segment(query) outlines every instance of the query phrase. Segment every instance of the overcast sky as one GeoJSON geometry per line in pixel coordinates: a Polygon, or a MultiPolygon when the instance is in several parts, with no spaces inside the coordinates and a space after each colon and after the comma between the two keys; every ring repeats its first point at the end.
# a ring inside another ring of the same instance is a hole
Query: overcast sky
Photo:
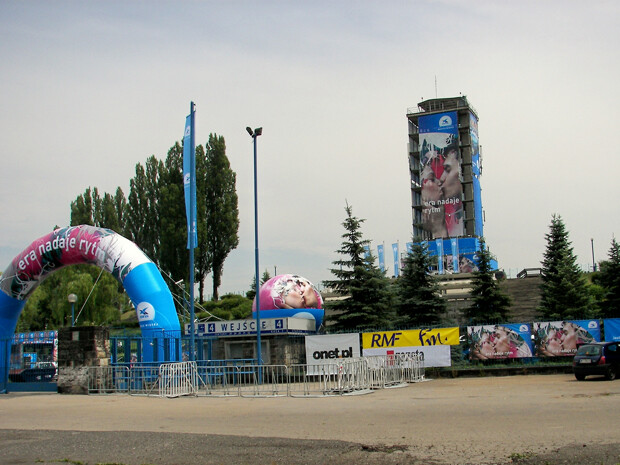
{"type": "Polygon", "coordinates": [[[500,267],[513,276],[522,268],[540,266],[553,213],[562,215],[580,265],[592,266],[592,238],[596,262],[606,258],[612,238],[620,236],[620,157],[619,148],[620,4],[616,1],[527,0],[361,1],[16,1],[0,0],[0,271],[33,240],[70,221],[70,203],[89,186],[111,194],[120,186],[127,196],[136,165],[152,155],[163,159],[171,146],[181,139],[191,100],[197,104],[196,144],[204,144],[212,132],[225,137],[231,167],[237,174],[240,218],[239,245],[226,260],[220,293],[247,291],[254,271],[253,148],[245,127],[264,127],[258,146],[260,270],[301,274],[316,284],[333,277],[329,271],[342,239],[345,201],[352,205],[354,215],[366,219],[362,231],[374,246],[384,243],[389,258],[392,243],[399,242],[401,251],[411,239],[411,202],[407,152],[407,111],[424,99],[465,95],[478,113],[483,162],[482,191],[486,240],[500,267]]]}

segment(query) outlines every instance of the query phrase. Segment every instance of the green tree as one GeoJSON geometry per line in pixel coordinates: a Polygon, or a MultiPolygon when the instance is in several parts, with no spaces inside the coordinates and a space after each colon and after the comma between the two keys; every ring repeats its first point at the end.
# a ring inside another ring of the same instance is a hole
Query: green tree
{"type": "Polygon", "coordinates": [[[601,302],[602,316],[605,318],[620,318],[620,246],[614,237],[609,250],[608,260],[600,262],[600,270],[597,282],[603,287],[603,297],[601,302]]]}
{"type": "Polygon", "coordinates": [[[590,298],[586,282],[576,263],[576,259],[562,217],[554,214],[550,226],[550,231],[545,236],[547,244],[542,263],[541,276],[542,280],[541,289],[541,303],[539,309],[544,317],[552,320],[582,318],[590,317],[590,298]]]}
{"type": "Polygon", "coordinates": [[[136,164],[136,175],[130,181],[130,190],[127,205],[127,212],[124,235],[138,245],[146,254],[150,258],[159,264],[160,217],[159,212],[159,175],[163,170],[154,155],[147,159],[145,168],[140,164],[136,164]]]}
{"type": "Polygon", "coordinates": [[[331,289],[344,298],[326,304],[325,308],[334,312],[332,319],[336,330],[346,330],[388,328],[393,322],[395,317],[392,307],[392,296],[388,282],[383,273],[374,264],[374,257],[366,251],[365,247],[369,245],[370,241],[364,239],[361,230],[361,225],[365,220],[353,216],[352,207],[347,204],[345,209],[347,217],[342,224],[345,229],[341,246],[337,253],[344,257],[333,262],[334,267],[330,271],[337,279],[324,281],[324,286],[331,289]]]}
{"type": "Polygon", "coordinates": [[[159,166],[160,171],[159,176],[160,185],[158,195],[160,217],[159,232],[159,266],[176,280],[183,278],[185,282],[189,284],[189,255],[187,247],[187,224],[184,203],[182,146],[178,142],[169,149],[165,162],[159,166]]]}
{"type": "Polygon", "coordinates": [[[122,234],[122,227],[124,215],[126,207],[126,201],[122,190],[118,187],[114,196],[105,192],[102,198],[97,187],[92,188],[88,187],[83,194],[80,194],[75,201],[71,202],[71,225],[75,226],[83,224],[110,229],[122,234]]]}
{"type": "Polygon", "coordinates": [[[464,312],[469,324],[475,325],[493,322],[501,322],[507,319],[511,303],[510,297],[502,292],[491,268],[491,261],[493,258],[490,252],[487,248],[484,240],[480,241],[480,249],[477,253],[477,266],[478,270],[473,273],[472,286],[470,294],[472,303],[464,312]]]}
{"type": "Polygon", "coordinates": [[[50,274],[34,291],[28,300],[18,322],[17,331],[53,329],[71,325],[71,307],[67,300],[68,295],[74,293],[79,297],[74,309],[74,315],[76,319],[76,325],[105,324],[111,324],[118,321],[122,312],[128,311],[131,307],[128,298],[113,276],[92,265],[73,265],[62,268],[50,274]]]}
{"type": "Polygon", "coordinates": [[[226,153],[226,147],[224,138],[211,133],[206,148],[205,207],[204,215],[207,234],[206,249],[207,261],[211,266],[213,285],[213,300],[218,301],[218,289],[221,284],[224,262],[229,253],[237,247],[239,241],[238,234],[239,222],[238,199],[236,191],[236,174],[231,168],[226,153]]]}
{"type": "Polygon", "coordinates": [[[441,316],[446,311],[446,304],[440,295],[439,287],[436,277],[430,273],[433,260],[424,243],[414,243],[411,250],[404,259],[402,272],[395,285],[396,293],[396,307],[399,325],[410,328],[424,326],[431,326],[439,323],[441,316]]]}

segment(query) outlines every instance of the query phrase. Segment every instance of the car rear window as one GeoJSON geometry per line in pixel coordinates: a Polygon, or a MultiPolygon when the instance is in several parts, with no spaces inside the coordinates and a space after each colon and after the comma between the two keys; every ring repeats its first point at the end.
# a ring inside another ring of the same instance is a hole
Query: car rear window
{"type": "Polygon", "coordinates": [[[601,351],[601,346],[595,345],[582,345],[577,351],[577,355],[588,356],[593,356],[600,355],[601,351]]]}

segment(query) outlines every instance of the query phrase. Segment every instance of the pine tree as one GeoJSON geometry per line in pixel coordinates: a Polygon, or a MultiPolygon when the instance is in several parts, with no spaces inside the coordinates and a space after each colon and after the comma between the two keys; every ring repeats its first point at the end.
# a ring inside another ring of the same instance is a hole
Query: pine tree
{"type": "Polygon", "coordinates": [[[547,246],[542,263],[541,278],[542,276],[540,310],[543,316],[551,320],[570,319],[588,317],[590,312],[590,298],[586,282],[576,263],[576,259],[564,224],[561,216],[553,214],[549,233],[545,235],[547,246]]]}
{"type": "Polygon", "coordinates": [[[374,264],[374,257],[366,252],[365,247],[371,242],[364,239],[361,230],[361,225],[365,220],[353,216],[352,207],[347,204],[345,209],[347,216],[342,224],[346,231],[342,236],[343,240],[341,247],[337,252],[344,258],[332,262],[335,267],[329,271],[338,279],[325,281],[324,286],[331,289],[344,298],[326,304],[326,309],[335,312],[332,318],[335,330],[375,329],[381,328],[386,329],[393,321],[392,298],[387,278],[374,264]]]}
{"type": "Polygon", "coordinates": [[[614,237],[609,250],[609,259],[600,263],[600,270],[597,282],[604,288],[604,295],[601,303],[602,313],[604,318],[620,318],[620,246],[614,237]]]}
{"type": "Polygon", "coordinates": [[[491,268],[492,255],[486,247],[485,241],[481,240],[480,245],[480,249],[477,253],[477,263],[478,271],[473,272],[472,284],[472,288],[470,292],[472,303],[464,312],[469,324],[479,324],[506,321],[511,303],[510,298],[502,292],[491,268]]]}
{"type": "Polygon", "coordinates": [[[396,289],[398,324],[407,328],[436,325],[440,321],[440,317],[446,311],[446,304],[440,295],[437,279],[430,272],[433,261],[424,243],[414,243],[412,248],[403,261],[403,267],[402,272],[395,285],[396,289]]]}

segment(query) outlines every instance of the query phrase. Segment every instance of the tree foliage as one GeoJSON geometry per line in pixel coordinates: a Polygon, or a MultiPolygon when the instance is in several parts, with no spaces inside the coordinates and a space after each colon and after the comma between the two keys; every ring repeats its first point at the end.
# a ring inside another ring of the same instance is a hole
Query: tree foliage
{"type": "Polygon", "coordinates": [[[374,264],[374,257],[365,250],[365,246],[369,245],[369,241],[364,239],[361,230],[361,225],[365,220],[353,216],[352,207],[347,204],[345,209],[347,217],[342,224],[345,229],[341,246],[337,253],[343,257],[333,262],[334,267],[330,271],[337,279],[324,281],[324,286],[331,289],[344,298],[325,304],[326,308],[334,312],[333,321],[335,330],[344,330],[388,328],[394,320],[394,313],[392,309],[392,296],[386,277],[374,264]]]}
{"type": "Polygon", "coordinates": [[[614,237],[609,250],[608,260],[600,262],[600,270],[596,281],[602,288],[602,298],[600,304],[602,312],[602,317],[607,318],[620,318],[620,246],[614,237]]]}
{"type": "Polygon", "coordinates": [[[238,234],[239,222],[238,199],[236,191],[236,174],[231,168],[226,153],[226,147],[224,138],[215,134],[210,134],[206,149],[204,188],[204,212],[206,231],[206,246],[204,252],[206,256],[206,262],[212,271],[213,289],[213,300],[218,300],[218,289],[221,284],[224,262],[229,253],[237,247],[239,241],[238,234]]]}
{"type": "Polygon", "coordinates": [[[118,322],[121,314],[131,309],[129,299],[113,276],[92,265],[76,265],[63,268],[50,274],[35,290],[27,302],[17,324],[17,331],[32,331],[50,329],[71,325],[71,305],[67,299],[70,293],[76,294],[78,299],[74,307],[74,315],[76,319],[76,326],[87,325],[104,325],[118,322]]]}
{"type": "Polygon", "coordinates": [[[472,284],[472,288],[470,292],[472,303],[464,312],[469,323],[474,325],[487,323],[504,321],[507,319],[511,303],[510,297],[502,292],[499,286],[499,282],[495,279],[495,275],[491,267],[492,256],[486,245],[485,241],[481,240],[480,245],[480,249],[477,253],[477,266],[478,270],[473,273],[472,284]]]}
{"type": "Polygon", "coordinates": [[[542,263],[541,275],[542,279],[541,290],[541,303],[539,309],[544,317],[553,320],[565,319],[586,318],[591,316],[590,299],[586,281],[576,263],[576,259],[562,217],[554,214],[548,232],[545,236],[547,244],[542,263]]]}
{"type": "Polygon", "coordinates": [[[440,322],[441,315],[446,311],[446,305],[440,294],[437,279],[431,272],[433,261],[424,243],[414,243],[411,250],[404,259],[401,275],[396,282],[396,306],[399,325],[405,327],[433,326],[440,322]]]}

